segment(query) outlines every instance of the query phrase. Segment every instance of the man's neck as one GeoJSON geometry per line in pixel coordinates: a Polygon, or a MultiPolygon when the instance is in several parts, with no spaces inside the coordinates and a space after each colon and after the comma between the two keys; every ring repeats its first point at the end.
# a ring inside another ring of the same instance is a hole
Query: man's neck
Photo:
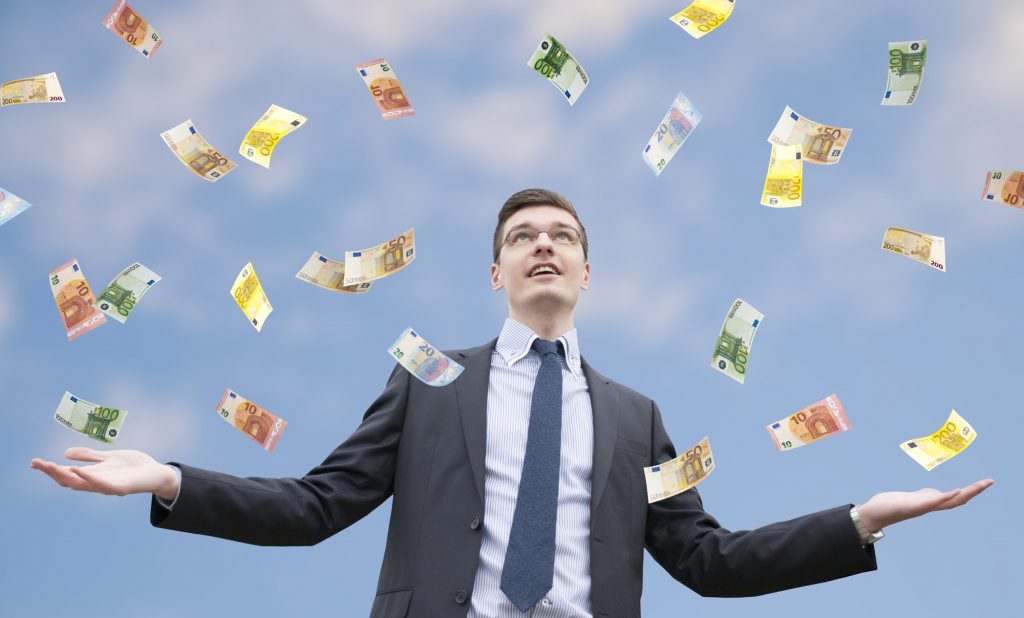
{"type": "Polygon", "coordinates": [[[509,314],[510,318],[530,328],[542,339],[553,340],[574,328],[572,312],[562,313],[539,314],[538,312],[519,312],[510,307],[509,314]]]}

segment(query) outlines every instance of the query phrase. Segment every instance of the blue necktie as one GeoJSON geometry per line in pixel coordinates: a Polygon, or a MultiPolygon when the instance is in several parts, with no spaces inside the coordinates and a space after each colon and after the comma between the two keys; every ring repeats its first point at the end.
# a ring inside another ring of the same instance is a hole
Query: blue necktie
{"type": "Polygon", "coordinates": [[[531,405],[526,451],[511,530],[503,568],[500,588],[520,611],[526,611],[537,603],[552,587],[554,566],[559,480],[562,404],[562,377],[556,342],[538,339],[531,346],[541,355],[541,365],[535,381],[531,405]]]}

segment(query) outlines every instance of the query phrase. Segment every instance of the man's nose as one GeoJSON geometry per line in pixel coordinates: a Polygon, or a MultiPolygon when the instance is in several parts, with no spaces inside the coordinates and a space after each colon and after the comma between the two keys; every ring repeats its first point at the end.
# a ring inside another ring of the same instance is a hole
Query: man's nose
{"type": "Polygon", "coordinates": [[[534,243],[534,253],[547,252],[553,252],[554,244],[546,231],[541,231],[534,243]]]}

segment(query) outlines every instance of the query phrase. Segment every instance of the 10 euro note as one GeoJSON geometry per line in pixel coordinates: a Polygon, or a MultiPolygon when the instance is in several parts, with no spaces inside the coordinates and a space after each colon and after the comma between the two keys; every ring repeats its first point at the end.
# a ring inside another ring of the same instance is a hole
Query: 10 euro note
{"type": "Polygon", "coordinates": [[[566,99],[571,107],[577,101],[588,84],[589,79],[585,71],[561,43],[550,34],[546,34],[528,61],[528,66],[551,83],[566,99]]]}
{"type": "Polygon", "coordinates": [[[889,64],[886,90],[881,105],[911,105],[916,100],[919,90],[925,64],[927,48],[927,40],[900,42],[889,42],[888,59],[889,64]]]}
{"type": "Polygon", "coordinates": [[[195,128],[190,118],[160,135],[177,158],[191,171],[198,176],[210,182],[216,181],[234,169],[237,165],[222,155],[207,142],[195,128]]]}
{"type": "Polygon", "coordinates": [[[66,427],[93,439],[107,443],[114,443],[119,435],[127,414],[126,410],[104,406],[81,399],[66,391],[63,396],[54,415],[54,420],[66,427]]]}
{"type": "Polygon", "coordinates": [[[901,228],[889,227],[884,234],[882,249],[904,256],[941,271],[946,272],[946,265],[944,238],[901,228]]]}
{"type": "Polygon", "coordinates": [[[63,319],[68,341],[72,341],[84,334],[106,323],[106,316],[94,306],[95,299],[92,291],[84,276],[76,258],[50,272],[50,284],[54,299],[63,319]]]}
{"type": "Polygon", "coordinates": [[[230,389],[226,389],[217,406],[218,414],[235,428],[255,441],[265,450],[269,452],[273,450],[287,425],[287,421],[246,399],[230,389]]]}
{"type": "Polygon", "coordinates": [[[705,479],[715,469],[715,463],[708,439],[706,436],[694,447],[670,461],[654,466],[644,468],[648,501],[651,503],[674,496],[694,487],[705,479]]]}
{"type": "Polygon", "coordinates": [[[999,201],[1004,204],[1017,208],[1024,208],[1024,171],[1006,171],[994,170],[987,173],[982,195],[983,199],[991,201],[999,201]]]}
{"type": "Polygon", "coordinates": [[[388,349],[388,353],[400,364],[413,375],[421,381],[430,386],[441,387],[455,380],[462,372],[464,368],[431,345],[410,328],[407,328],[388,349]]]}
{"type": "Polygon", "coordinates": [[[767,429],[773,440],[777,450],[782,451],[790,450],[816,441],[829,435],[850,430],[852,426],[836,394],[832,394],[824,399],[809,406],[784,419],[768,425],[767,429]]]}
{"type": "Polygon", "coordinates": [[[48,102],[61,103],[65,101],[63,93],[59,82],[56,73],[52,72],[47,74],[5,82],[0,87],[0,106],[6,106],[27,103],[41,103],[48,102]]]}
{"type": "Polygon", "coordinates": [[[31,204],[23,199],[1,188],[0,189],[0,227],[4,224],[29,208],[31,204]]]}
{"type": "Polygon", "coordinates": [[[763,314],[741,299],[737,298],[731,307],[723,323],[711,361],[711,367],[728,376],[741,384],[745,383],[746,366],[749,356],[749,350],[758,327],[763,319],[763,314]]]}
{"type": "Polygon", "coordinates": [[[383,120],[390,120],[413,115],[415,112],[391,66],[385,59],[380,58],[355,67],[357,71],[363,79],[380,111],[383,120]]]}
{"type": "Polygon", "coordinates": [[[103,290],[101,294],[94,302],[94,306],[110,317],[123,324],[141,299],[155,283],[160,281],[161,277],[140,263],[135,262],[124,270],[103,290]]]}
{"type": "Polygon", "coordinates": [[[255,329],[260,332],[267,318],[273,309],[262,287],[251,262],[245,265],[236,278],[231,288],[231,294],[234,299],[255,329]]]}
{"type": "Polygon", "coordinates": [[[654,174],[658,177],[667,164],[674,156],[682,144],[702,119],[702,115],[681,91],[679,92],[643,151],[641,155],[654,174]]]}
{"type": "Polygon", "coordinates": [[[307,118],[299,114],[272,104],[246,135],[240,147],[239,152],[242,156],[257,164],[269,169],[271,156],[278,141],[283,137],[304,124],[307,118]]]}
{"type": "Polygon", "coordinates": [[[368,292],[372,285],[372,281],[344,286],[345,264],[326,257],[315,251],[296,275],[297,278],[327,290],[345,293],[356,294],[368,292]]]}
{"type": "Polygon", "coordinates": [[[414,227],[401,235],[385,243],[360,251],[346,251],[345,258],[343,284],[347,286],[368,282],[396,273],[411,263],[415,258],[415,242],[414,227]]]}
{"type": "Polygon", "coordinates": [[[734,8],[734,0],[695,0],[693,3],[669,19],[697,40],[712,31],[724,23],[731,14],[734,8]]]}
{"type": "Polygon", "coordinates": [[[797,207],[802,205],[802,179],[803,165],[801,147],[794,145],[778,145],[772,144],[769,166],[760,202],[764,206],[779,208],[797,207]]]}
{"type": "Polygon", "coordinates": [[[143,18],[124,0],[117,0],[113,7],[104,20],[103,25],[139,52],[145,57],[149,59],[163,41],[160,36],[147,21],[143,18]]]}
{"type": "Polygon", "coordinates": [[[944,425],[931,435],[907,441],[900,445],[901,449],[928,471],[958,454],[967,448],[977,436],[976,430],[953,409],[944,425]]]}
{"type": "Polygon", "coordinates": [[[839,162],[853,129],[823,125],[798,114],[791,107],[787,106],[768,138],[769,143],[780,145],[795,145],[800,146],[804,160],[818,164],[834,164],[839,162]]]}

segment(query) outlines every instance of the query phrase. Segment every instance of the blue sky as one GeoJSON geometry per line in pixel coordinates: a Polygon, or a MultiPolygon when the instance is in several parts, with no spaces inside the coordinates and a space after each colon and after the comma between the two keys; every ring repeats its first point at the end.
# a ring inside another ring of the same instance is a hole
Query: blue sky
{"type": "Polygon", "coordinates": [[[727,24],[697,41],[668,21],[686,2],[335,2],[136,2],[134,6],[166,40],[149,62],[100,25],[112,2],[93,2],[3,3],[0,81],[57,71],[68,103],[0,109],[0,185],[34,205],[0,229],[0,381],[7,414],[0,446],[4,541],[0,614],[22,616],[367,615],[382,558],[390,504],[316,548],[262,548],[154,529],[148,522],[149,496],[111,497],[70,492],[27,466],[33,456],[61,461],[64,448],[87,443],[51,419],[63,391],[130,411],[117,446],[242,476],[302,476],[353,431],[393,366],[384,348],[408,325],[442,349],[476,345],[496,336],[506,313],[505,297],[489,288],[490,242],[497,210],[508,194],[531,185],[553,188],[573,200],[589,232],[592,281],[576,312],[581,351],[599,371],[655,399],[678,449],[710,435],[718,469],[700,488],[706,508],[730,529],[746,529],[895,490],[957,487],[991,475],[998,483],[966,507],[893,526],[878,547],[879,572],[755,599],[702,599],[646,560],[643,611],[650,616],[832,615],[1006,615],[1020,608],[1022,469],[1017,455],[1020,402],[1012,325],[1024,306],[1020,269],[1024,212],[979,199],[987,169],[1021,169],[1024,6],[996,0],[968,13],[932,1],[741,1],[727,24]],[[855,129],[839,165],[804,167],[804,207],[777,211],[758,205],[770,148],[765,140],[786,104],[814,120],[855,129]],[[49,271],[76,256],[94,289],[136,260],[163,276],[124,325],[111,322],[69,344],[46,281],[49,271]],[[293,277],[314,249],[337,259],[415,226],[417,261],[360,297],[334,295],[293,277]],[[835,391],[844,404],[854,430],[788,454],[776,452],[764,426],[835,391]],[[707,367],[723,315],[738,296],[765,313],[742,387],[707,367]],[[908,108],[882,107],[888,41],[928,38],[928,59],[919,100],[908,108]],[[653,177],[639,153],[680,89],[705,117],[660,177],[653,177]],[[524,64],[545,31],[557,36],[588,72],[591,83],[573,108],[524,64]],[[159,134],[186,119],[240,167],[213,185],[190,174],[164,146],[159,134]],[[899,442],[935,431],[953,407],[972,423],[980,437],[960,456],[928,473],[899,450],[899,442]],[[214,408],[229,387],[290,421],[275,451],[268,454],[218,418],[214,408]],[[234,154],[247,129],[273,103],[308,116],[309,122],[279,143],[269,172],[234,154]],[[411,118],[383,122],[354,66],[379,57],[389,59],[417,113],[411,118]],[[879,249],[888,225],[946,237],[948,272],[942,273],[879,249]],[[251,260],[275,309],[260,334],[248,324],[228,292],[236,273],[251,260]]]}

